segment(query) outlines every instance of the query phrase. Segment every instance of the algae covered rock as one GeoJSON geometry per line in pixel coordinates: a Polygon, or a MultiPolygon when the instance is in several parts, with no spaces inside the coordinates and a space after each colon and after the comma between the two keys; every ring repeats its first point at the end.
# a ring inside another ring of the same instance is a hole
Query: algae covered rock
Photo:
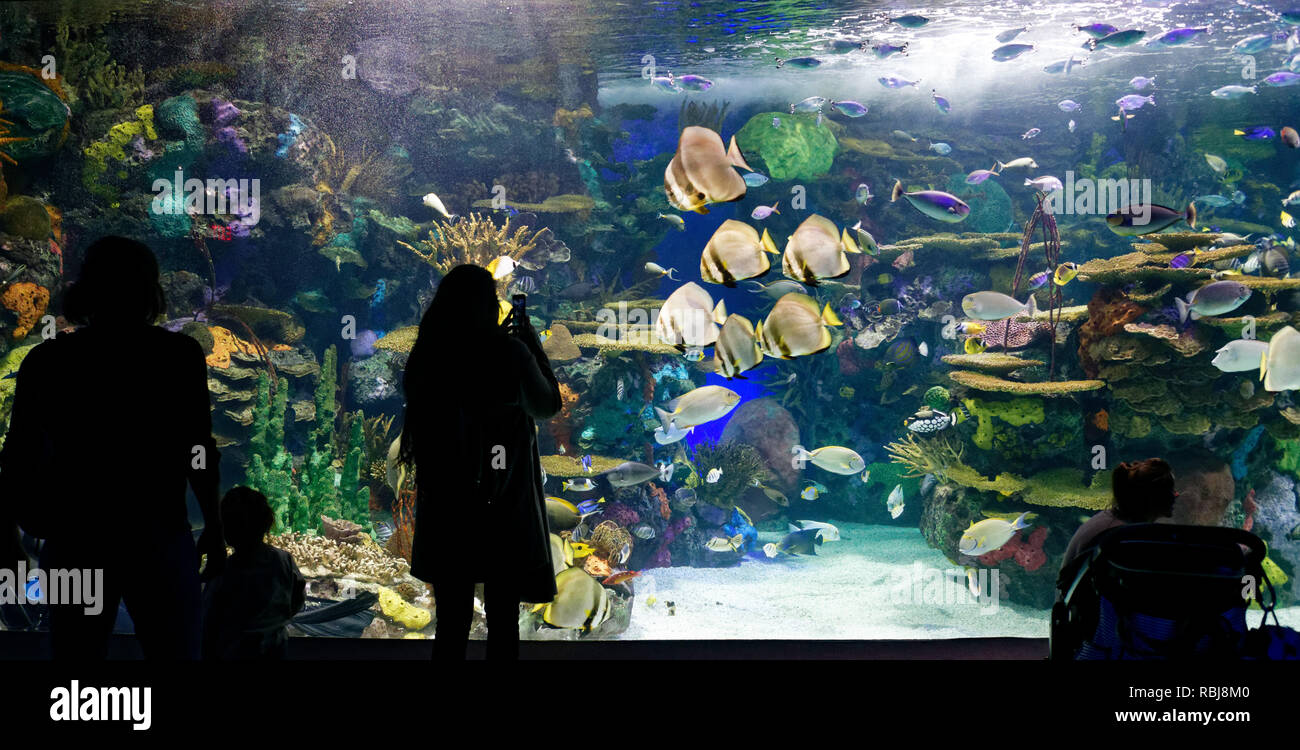
{"type": "Polygon", "coordinates": [[[790,459],[792,448],[800,442],[800,430],[791,413],[775,399],[766,397],[745,402],[735,409],[720,437],[723,442],[733,441],[754,446],[768,468],[779,478],[779,485],[784,489],[792,489],[799,480],[799,470],[794,467],[790,459]]]}
{"type": "Polygon", "coordinates": [[[816,118],[808,116],[796,116],[780,112],[765,112],[753,116],[736,135],[737,143],[752,167],[761,169],[753,157],[761,158],[768,177],[777,180],[790,180],[813,179],[826,175],[831,168],[838,145],[835,136],[827,126],[817,124],[816,118]],[[780,118],[781,127],[773,127],[773,117],[780,118]]]}
{"type": "Polygon", "coordinates": [[[17,196],[9,198],[0,216],[0,223],[5,233],[33,240],[44,240],[50,235],[51,227],[50,217],[44,205],[37,199],[25,196],[17,196]]]}

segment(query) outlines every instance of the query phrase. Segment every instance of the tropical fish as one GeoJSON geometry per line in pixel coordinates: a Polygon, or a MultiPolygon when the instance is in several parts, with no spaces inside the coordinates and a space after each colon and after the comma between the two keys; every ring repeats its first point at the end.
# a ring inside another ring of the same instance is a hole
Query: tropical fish
{"type": "Polygon", "coordinates": [[[1064,73],[1068,75],[1071,69],[1076,66],[1084,66],[1085,62],[1077,61],[1072,55],[1069,59],[1054,62],[1044,67],[1043,71],[1050,74],[1064,73]]]}
{"type": "Polygon", "coordinates": [[[866,42],[850,39],[835,39],[830,42],[831,51],[841,54],[857,50],[862,50],[866,48],[866,42]]]}
{"type": "Polygon", "coordinates": [[[457,216],[449,212],[444,205],[440,198],[435,194],[431,192],[423,196],[422,201],[424,205],[440,213],[447,219],[453,219],[457,216]]]}
{"type": "Polygon", "coordinates": [[[802,222],[788,240],[782,259],[783,274],[787,277],[815,286],[823,279],[839,278],[848,274],[851,269],[846,254],[861,252],[845,231],[837,232],[835,224],[820,215],[814,214],[802,222]]]}
{"type": "Polygon", "coordinates": [[[792,533],[803,530],[815,530],[823,541],[841,541],[839,529],[834,525],[829,523],[806,520],[797,520],[789,523],[788,531],[792,533]]]}
{"type": "Polygon", "coordinates": [[[764,552],[770,557],[774,557],[780,553],[792,555],[816,555],[816,547],[822,545],[823,541],[821,534],[821,529],[810,528],[796,531],[788,534],[778,542],[764,546],[764,552]]]}
{"type": "Polygon", "coordinates": [[[878,77],[878,82],[883,86],[890,89],[900,89],[910,86],[914,87],[918,85],[921,79],[911,81],[893,76],[878,77]]]}
{"type": "Polygon", "coordinates": [[[1146,32],[1141,30],[1131,29],[1122,31],[1116,31],[1099,38],[1092,38],[1082,46],[1087,49],[1094,50],[1103,47],[1110,47],[1117,48],[1129,46],[1139,41],[1145,36],[1146,32]]]}
{"type": "MultiPolygon", "coordinates": [[[[583,456],[581,459],[582,468],[588,473],[592,472],[593,460],[592,456],[588,454],[583,456]]],[[[621,385],[621,378],[619,382],[621,385]]]]}
{"type": "Polygon", "coordinates": [[[608,586],[612,586],[620,584],[637,577],[642,574],[638,571],[620,571],[605,578],[601,581],[602,585],[608,586]]]}
{"type": "Polygon", "coordinates": [[[831,101],[830,105],[841,114],[847,117],[854,118],[865,116],[868,112],[867,106],[855,101],[831,101]]]}
{"type": "Polygon", "coordinates": [[[697,75],[684,75],[677,79],[683,88],[693,91],[705,91],[713,86],[713,81],[697,75]]]}
{"type": "Polygon", "coordinates": [[[1063,190],[1064,186],[1058,178],[1051,176],[1045,176],[1032,179],[1026,178],[1025,182],[1025,186],[1031,186],[1040,191],[1046,193],[1063,190]]]}
{"type": "Polygon", "coordinates": [[[763,354],[757,342],[755,329],[748,319],[740,315],[732,314],[725,320],[714,349],[714,356],[720,374],[729,379],[738,377],[744,379],[742,373],[756,367],[762,362],[763,354]]]}
{"type": "Polygon", "coordinates": [[[1295,85],[1300,82],[1300,73],[1289,71],[1279,71],[1271,74],[1263,79],[1263,83],[1275,87],[1286,87],[1295,85]]]}
{"type": "Polygon", "coordinates": [[[939,143],[935,143],[931,142],[928,148],[941,155],[946,155],[952,152],[952,148],[949,144],[941,142],[939,143]]]}
{"type": "Polygon", "coordinates": [[[1300,204],[1300,190],[1296,190],[1289,194],[1286,198],[1282,199],[1282,205],[1285,206],[1295,204],[1300,204]]]}
{"type": "Polygon", "coordinates": [[[827,446],[808,452],[801,446],[795,446],[793,451],[799,461],[808,461],[825,470],[844,475],[854,475],[866,469],[866,463],[861,456],[851,449],[840,446],[827,446]]]}
{"type": "Polygon", "coordinates": [[[807,294],[807,288],[795,281],[782,279],[765,285],[760,282],[751,280],[747,282],[755,287],[749,290],[752,293],[763,293],[775,299],[777,299],[791,292],[795,292],[807,294]]]}
{"type": "Polygon", "coordinates": [[[585,477],[581,479],[564,480],[562,483],[562,489],[565,491],[580,492],[586,492],[595,489],[595,486],[591,479],[585,477]]]}
{"type": "Polygon", "coordinates": [[[895,137],[912,142],[916,142],[918,139],[912,136],[908,133],[904,131],[900,130],[895,130],[891,132],[895,137]]]}
{"type": "MultiPolygon", "coordinates": [[[[309,312],[322,313],[331,311],[335,309],[328,296],[318,290],[307,290],[295,294],[292,301],[300,307],[309,312]]],[[[20,273],[25,266],[18,268],[20,273]]],[[[5,281],[12,281],[12,278],[5,281]]]]}
{"type": "Polygon", "coordinates": [[[656,274],[662,276],[666,276],[670,279],[675,280],[672,274],[676,272],[676,268],[670,268],[666,269],[654,262],[647,262],[644,267],[647,272],[656,274]]]}
{"type": "Polygon", "coordinates": [[[1275,36],[1271,33],[1263,33],[1250,36],[1240,39],[1232,45],[1230,52],[1235,55],[1252,55],[1265,50],[1272,46],[1275,36]]]}
{"type": "Polygon", "coordinates": [[[972,185],[979,184],[991,177],[995,176],[999,173],[993,170],[974,170],[967,175],[965,182],[972,185]]]}
{"type": "Polygon", "coordinates": [[[1233,134],[1241,136],[1247,140],[1269,140],[1276,137],[1276,133],[1272,128],[1265,126],[1254,126],[1246,130],[1234,129],[1233,134]]]}
{"type": "Polygon", "coordinates": [[[796,103],[792,103],[789,108],[790,114],[801,113],[809,113],[820,112],[821,108],[827,103],[827,99],[820,96],[810,96],[796,103]]]}
{"type": "Polygon", "coordinates": [[[994,321],[1022,315],[1031,317],[1038,312],[1035,297],[1031,294],[1026,303],[1020,303],[1013,298],[1001,293],[989,291],[982,291],[966,295],[962,301],[963,312],[969,317],[981,320],[994,321]]]}
{"type": "Polygon", "coordinates": [[[1094,39],[1100,39],[1105,37],[1118,31],[1117,27],[1102,23],[1096,23],[1087,25],[1074,25],[1075,31],[1081,31],[1087,34],[1094,39]]]}
{"type": "Polygon", "coordinates": [[[755,220],[762,220],[767,218],[773,214],[773,213],[778,214],[780,213],[777,207],[779,204],[779,200],[770,207],[766,206],[757,206],[751,213],[751,218],[755,220]]]}
{"type": "Polygon", "coordinates": [[[1214,90],[1210,93],[1213,97],[1227,99],[1235,99],[1248,94],[1257,94],[1257,86],[1225,85],[1214,90]]]}
{"type": "Polygon", "coordinates": [[[1272,336],[1268,344],[1267,353],[1260,357],[1260,372],[1266,391],[1275,392],[1300,389],[1300,332],[1290,326],[1285,326],[1272,336]]]}
{"type": "Polygon", "coordinates": [[[723,469],[716,467],[713,468],[707,473],[705,481],[710,484],[714,484],[718,482],[723,474],[723,469]]]}
{"type": "Polygon", "coordinates": [[[654,433],[654,437],[657,443],[661,445],[666,445],[674,443],[681,440],[693,431],[694,427],[684,428],[679,428],[675,426],[667,428],[660,426],[655,429],[654,433]]]}
{"type": "Polygon", "coordinates": [[[692,362],[698,362],[704,359],[703,347],[689,347],[683,354],[683,358],[692,362]]]}
{"type": "Polygon", "coordinates": [[[998,161],[994,168],[996,174],[1006,169],[1015,168],[1026,168],[1037,169],[1039,165],[1030,157],[1020,157],[1009,162],[1005,162],[998,161]]]}
{"type": "Polygon", "coordinates": [[[1229,280],[1212,282],[1188,294],[1186,299],[1176,298],[1175,302],[1181,321],[1185,321],[1190,317],[1193,321],[1202,317],[1221,315],[1234,310],[1241,306],[1251,295],[1251,289],[1240,282],[1229,280]]]}
{"type": "Polygon", "coordinates": [[[719,419],[727,414],[739,403],[740,395],[723,386],[713,385],[706,385],[692,390],[681,396],[666,403],[663,408],[655,407],[656,413],[659,417],[665,431],[670,431],[674,426],[680,428],[692,427],[719,419]]]}
{"type": "Polygon", "coordinates": [[[1290,126],[1282,127],[1281,134],[1281,140],[1288,146],[1292,148],[1300,148],[1300,133],[1290,126]]]}
{"type": "Polygon", "coordinates": [[[967,354],[978,354],[985,351],[985,347],[981,341],[972,337],[964,340],[963,351],[967,354]]]}
{"type": "Polygon", "coordinates": [[[542,611],[542,618],[545,623],[554,627],[590,631],[604,622],[612,612],[607,591],[603,586],[579,567],[570,567],[558,574],[555,579],[557,594],[550,603],[538,605],[533,611],[542,611]]]}
{"type": "Polygon", "coordinates": [[[1170,261],[1170,267],[1177,269],[1188,267],[1192,265],[1198,251],[1194,249],[1177,255],[1170,261]]]}
{"type": "Polygon", "coordinates": [[[855,190],[855,199],[859,204],[864,205],[874,197],[871,193],[870,188],[866,183],[860,183],[855,190]]]}
{"type": "Polygon", "coordinates": [[[581,512],[576,505],[557,497],[546,497],[546,505],[549,527],[553,530],[569,530],[578,526],[586,516],[591,515],[594,511],[581,512]]]}
{"type": "Polygon", "coordinates": [[[1164,48],[1182,45],[1202,34],[1210,34],[1212,29],[1208,26],[1193,28],[1179,28],[1168,31],[1148,41],[1145,46],[1151,47],[1164,48]]]}
{"type": "Polygon", "coordinates": [[[655,528],[648,523],[642,522],[632,526],[629,530],[632,534],[641,539],[653,539],[655,536],[655,528]]]}
{"type": "Polygon", "coordinates": [[[1029,289],[1038,289],[1046,285],[1048,281],[1052,278],[1052,270],[1043,270],[1032,275],[1027,282],[1029,289]]]}
{"type": "Polygon", "coordinates": [[[886,501],[886,507],[893,519],[899,518],[902,514],[905,508],[904,499],[904,494],[901,485],[896,485],[889,495],[886,501]]]}
{"type": "Polygon", "coordinates": [[[1076,111],[1081,109],[1081,105],[1073,100],[1067,99],[1058,102],[1057,106],[1062,111],[1067,112],[1076,111]]]}
{"type": "Polygon", "coordinates": [[[885,43],[874,45],[870,48],[877,59],[885,59],[896,54],[905,54],[908,46],[907,43],[900,45],[894,45],[885,43]]]}
{"type": "Polygon", "coordinates": [[[1022,139],[1031,139],[1035,137],[1041,133],[1041,129],[1034,127],[1022,134],[1022,139]]]}
{"type": "Polygon", "coordinates": [[[1035,50],[1036,46],[1032,44],[1012,43],[1005,44],[995,49],[992,54],[992,59],[996,61],[1008,61],[1013,60],[1027,53],[1035,50]]]}
{"type": "Polygon", "coordinates": [[[807,486],[800,494],[800,497],[807,501],[814,501],[827,491],[823,486],[816,484],[807,486]]]}
{"type": "Polygon", "coordinates": [[[1154,95],[1143,96],[1136,94],[1130,94],[1116,100],[1115,104],[1123,112],[1137,110],[1148,104],[1155,106],[1154,95]]]}
{"type": "Polygon", "coordinates": [[[1207,163],[1214,172],[1221,174],[1227,170],[1227,165],[1226,161],[1217,155],[1206,153],[1204,157],[1207,163]]]}
{"type": "Polygon", "coordinates": [[[488,264],[487,269],[492,275],[493,279],[498,281],[507,277],[514,271],[517,265],[514,259],[506,255],[501,255],[494,259],[488,264]]]}
{"type": "Polygon", "coordinates": [[[842,324],[840,320],[831,309],[828,302],[819,314],[816,301],[806,295],[792,292],[779,299],[765,320],[756,327],[755,336],[763,355],[787,359],[812,354],[828,348],[831,343],[831,335],[827,327],[842,324]]]}
{"type": "Polygon", "coordinates": [[[1068,121],[1067,127],[1069,132],[1072,133],[1076,130],[1076,122],[1072,119],[1068,121]]]}
{"type": "Polygon", "coordinates": [[[769,181],[768,177],[760,173],[754,172],[749,172],[742,177],[748,187],[759,187],[765,184],[769,181]]]}
{"type": "Polygon", "coordinates": [[[605,502],[605,497],[582,501],[575,506],[577,510],[583,517],[600,511],[599,506],[605,502]]]}
{"type": "Polygon", "coordinates": [[[861,250],[874,257],[880,255],[880,249],[875,239],[862,225],[860,219],[853,228],[857,242],[861,250]]]}
{"type": "Polygon", "coordinates": [[[1189,227],[1195,229],[1196,213],[1195,204],[1190,202],[1183,212],[1157,204],[1133,205],[1123,210],[1112,213],[1106,217],[1107,224],[1111,231],[1120,236],[1140,236],[1161,231],[1180,221],[1186,221],[1189,227]]]}
{"type": "Polygon", "coordinates": [[[1280,220],[1283,227],[1288,228],[1293,228],[1297,225],[1294,217],[1285,211],[1281,211],[1280,216],[1280,220]]]}
{"type": "Polygon", "coordinates": [[[1155,85],[1156,76],[1146,77],[1140,76],[1136,76],[1129,80],[1129,85],[1133,88],[1140,90],[1145,89],[1146,87],[1155,85]]]}
{"type": "Polygon", "coordinates": [[[778,68],[788,65],[795,68],[802,69],[815,69],[821,65],[823,61],[814,57],[806,56],[789,59],[776,58],[776,63],[778,68]]]}
{"type": "Polygon", "coordinates": [[[654,76],[650,81],[651,85],[663,91],[670,93],[679,93],[683,90],[677,85],[676,80],[670,72],[667,76],[654,76]]]}
{"type": "Polygon", "coordinates": [[[701,255],[700,272],[702,279],[707,282],[735,287],[737,281],[761,276],[767,273],[771,266],[767,254],[777,254],[777,249],[766,229],[761,237],[755,229],[746,223],[729,218],[719,227],[706,245],[701,255]]]}
{"type": "Polygon", "coordinates": [[[674,214],[669,214],[657,213],[655,217],[666,221],[679,231],[685,231],[685,224],[684,220],[681,216],[674,214]]]}
{"type": "Polygon", "coordinates": [[[1213,208],[1218,208],[1232,204],[1232,200],[1223,196],[1215,194],[1216,195],[1206,195],[1198,196],[1193,199],[1193,203],[1200,203],[1213,208]]]}
{"type": "Polygon", "coordinates": [[[736,551],[740,549],[744,546],[745,542],[743,534],[737,534],[730,538],[714,537],[708,540],[704,546],[711,551],[717,552],[736,551]]]}
{"type": "Polygon", "coordinates": [[[932,99],[936,106],[941,112],[946,113],[951,112],[951,104],[946,98],[937,94],[937,90],[932,90],[932,99]]]}
{"type": "Polygon", "coordinates": [[[927,407],[920,410],[905,420],[905,425],[908,430],[920,434],[934,434],[957,424],[959,420],[959,416],[957,412],[948,413],[927,407]]]}
{"type": "Polygon", "coordinates": [[[996,40],[1001,43],[1008,43],[1014,40],[1020,34],[1028,30],[1028,25],[1004,31],[996,35],[996,40]]]}
{"type": "Polygon", "coordinates": [[[1079,267],[1077,263],[1066,261],[1059,264],[1058,265],[1053,276],[1053,281],[1056,286],[1064,286],[1077,276],[1079,267]]]}
{"type": "Polygon", "coordinates": [[[665,170],[664,185],[669,202],[678,210],[708,213],[706,204],[735,201],[745,197],[747,185],[735,168],[753,171],[745,161],[732,135],[729,148],[724,149],[721,137],[710,129],[697,126],[687,126],[681,133],[677,150],[665,170]]]}
{"type": "Polygon", "coordinates": [[[970,206],[955,196],[945,192],[931,190],[908,192],[904,192],[900,181],[896,181],[891,197],[891,202],[895,202],[900,197],[906,198],[909,203],[920,212],[932,218],[948,223],[955,223],[964,220],[970,211],[970,206]]]}
{"type": "Polygon", "coordinates": [[[890,18],[889,21],[909,29],[919,28],[929,23],[929,18],[914,14],[909,14],[901,16],[890,18]]]}
{"type": "Polygon", "coordinates": [[[1272,276],[1283,278],[1289,277],[1289,260],[1287,254],[1275,246],[1269,248],[1264,255],[1264,264],[1266,272],[1272,276]]]}
{"type": "Polygon", "coordinates": [[[987,518],[973,524],[963,532],[958,544],[958,551],[969,556],[979,556],[999,549],[1014,536],[1016,532],[1029,526],[1025,520],[1028,513],[1023,513],[1012,522],[999,518],[987,518]]]}
{"type": "Polygon", "coordinates": [[[619,488],[635,486],[658,476],[659,472],[656,468],[642,463],[629,461],[620,464],[613,469],[605,473],[605,477],[613,487],[619,488]]]}
{"type": "MultiPolygon", "coordinates": [[[[670,294],[664,303],[657,318],[655,332],[660,341],[677,347],[699,347],[711,345],[716,341],[718,333],[717,321],[724,308],[721,301],[715,306],[708,292],[693,282],[688,282],[670,294]]],[[[725,321],[725,314],[720,318],[725,321]]]]}

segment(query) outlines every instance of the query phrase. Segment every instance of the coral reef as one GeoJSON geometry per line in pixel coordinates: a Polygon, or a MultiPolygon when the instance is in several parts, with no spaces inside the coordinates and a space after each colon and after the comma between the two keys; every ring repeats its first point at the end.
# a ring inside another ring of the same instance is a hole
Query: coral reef
{"type": "Polygon", "coordinates": [[[953,371],[948,373],[948,377],[954,382],[978,391],[1055,396],[1100,389],[1106,387],[1106,382],[1099,380],[1025,382],[1007,380],[991,375],[970,371],[953,371]]]}
{"type": "Polygon", "coordinates": [[[4,308],[16,313],[17,323],[11,335],[13,339],[22,340],[28,335],[44,314],[50,298],[50,290],[30,282],[21,282],[9,285],[0,297],[0,303],[4,308]]]}

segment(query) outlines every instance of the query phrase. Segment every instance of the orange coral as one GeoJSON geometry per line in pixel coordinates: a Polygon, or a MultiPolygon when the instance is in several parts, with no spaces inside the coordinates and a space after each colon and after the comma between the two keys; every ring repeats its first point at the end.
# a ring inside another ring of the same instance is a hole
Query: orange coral
{"type": "Polygon", "coordinates": [[[593,554],[586,557],[583,567],[584,571],[596,578],[603,578],[611,575],[613,571],[611,565],[605,560],[593,554]]]}
{"type": "Polygon", "coordinates": [[[666,491],[652,482],[648,483],[649,493],[652,498],[657,498],[659,502],[661,516],[666,520],[670,520],[671,511],[666,491]]]}
{"type": "Polygon", "coordinates": [[[1105,409],[1100,410],[1092,416],[1091,422],[1093,426],[1102,431],[1109,431],[1108,413],[1105,409]]]}
{"type": "Polygon", "coordinates": [[[548,427],[561,453],[571,455],[575,454],[571,439],[573,412],[581,397],[566,384],[560,382],[559,387],[562,404],[561,412],[549,420],[548,427]]]}
{"type": "Polygon", "coordinates": [[[254,345],[236,336],[227,328],[220,326],[208,326],[214,340],[212,351],[206,358],[208,366],[220,369],[228,369],[231,364],[231,354],[237,351],[255,357],[260,357],[258,350],[254,345]]]}
{"type": "Polygon", "coordinates": [[[18,324],[12,334],[14,339],[24,339],[45,313],[50,297],[49,290],[32,282],[21,282],[10,285],[5,291],[0,299],[4,307],[16,313],[18,317],[18,324]]]}

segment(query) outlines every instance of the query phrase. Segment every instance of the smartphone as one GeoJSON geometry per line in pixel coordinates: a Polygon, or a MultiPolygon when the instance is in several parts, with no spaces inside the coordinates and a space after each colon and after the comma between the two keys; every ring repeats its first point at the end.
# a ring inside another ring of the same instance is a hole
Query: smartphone
{"type": "Polygon", "coordinates": [[[511,327],[512,331],[516,333],[521,332],[524,327],[524,323],[527,319],[526,304],[526,294],[514,294],[512,298],[511,327]]]}

